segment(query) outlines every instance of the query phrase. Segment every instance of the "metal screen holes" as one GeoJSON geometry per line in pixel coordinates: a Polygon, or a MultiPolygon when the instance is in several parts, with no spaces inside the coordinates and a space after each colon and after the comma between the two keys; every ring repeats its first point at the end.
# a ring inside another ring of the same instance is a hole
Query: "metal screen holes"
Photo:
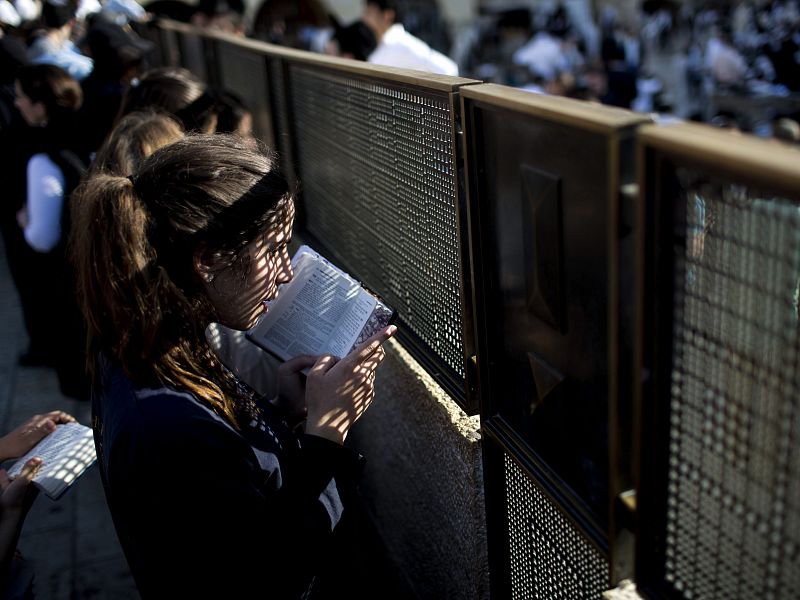
{"type": "Polygon", "coordinates": [[[452,149],[452,117],[447,94],[438,98],[344,76],[292,65],[290,72],[297,147],[309,231],[335,250],[355,275],[384,296],[398,310],[404,323],[446,364],[461,377],[465,374],[461,319],[460,260],[458,237],[456,182],[452,149]]]}
{"type": "Polygon", "coordinates": [[[220,70],[222,88],[235,94],[240,97],[251,112],[255,134],[269,144],[274,144],[274,133],[270,115],[272,109],[269,105],[270,94],[268,94],[268,76],[264,56],[253,51],[229,43],[219,42],[216,46],[219,65],[223,66],[220,70]]]}
{"type": "Polygon", "coordinates": [[[597,600],[608,586],[608,564],[602,555],[586,540],[578,532],[545,495],[541,493],[525,474],[509,456],[505,454],[505,477],[508,506],[512,598],[520,600],[597,600]]]}
{"type": "Polygon", "coordinates": [[[800,464],[797,450],[800,439],[800,381],[798,377],[798,286],[800,279],[800,208],[782,199],[761,196],[745,187],[700,179],[690,171],[678,171],[686,202],[686,232],[676,231],[675,255],[676,281],[665,557],[665,578],[688,599],[770,598],[796,598],[800,587],[800,464]]]}
{"type": "Polygon", "coordinates": [[[287,110],[283,69],[283,61],[279,58],[271,57],[269,61],[269,75],[270,95],[273,101],[273,108],[274,112],[273,119],[275,130],[274,134],[278,150],[283,155],[282,160],[287,176],[291,176],[295,171],[288,165],[291,161],[289,142],[289,119],[287,110]]]}

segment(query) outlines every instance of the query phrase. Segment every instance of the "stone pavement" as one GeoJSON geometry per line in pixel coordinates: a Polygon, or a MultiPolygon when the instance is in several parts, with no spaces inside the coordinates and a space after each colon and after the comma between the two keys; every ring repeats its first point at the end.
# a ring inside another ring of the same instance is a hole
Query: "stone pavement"
{"type": "MultiPolygon", "coordinates": [[[[40,494],[26,520],[19,545],[21,553],[33,562],[35,573],[35,596],[37,600],[61,600],[106,599],[123,600],[139,598],[115,533],[104,495],[96,464],[56,503],[40,494]]],[[[51,369],[18,367],[16,357],[28,346],[17,295],[0,245],[0,345],[0,434],[9,431],[33,414],[59,409],[69,412],[82,424],[90,425],[90,409],[88,403],[71,400],[60,394],[55,374],[51,369]]]]}

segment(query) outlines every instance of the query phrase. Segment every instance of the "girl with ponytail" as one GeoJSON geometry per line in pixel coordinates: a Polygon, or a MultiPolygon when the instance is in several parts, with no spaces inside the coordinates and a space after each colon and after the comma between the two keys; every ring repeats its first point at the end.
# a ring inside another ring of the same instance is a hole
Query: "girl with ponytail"
{"type": "Polygon", "coordinates": [[[96,173],[84,183],[74,204],[71,253],[76,272],[78,296],[87,324],[89,365],[94,384],[93,416],[98,457],[111,513],[131,570],[143,597],[308,597],[346,503],[343,499],[359,468],[359,457],[341,445],[348,431],[374,398],[374,373],[384,356],[381,344],[395,332],[388,327],[345,358],[301,356],[282,364],[278,372],[278,396],[268,402],[257,396],[220,363],[206,341],[205,328],[213,321],[241,331],[252,327],[285,282],[293,275],[287,250],[294,216],[293,195],[272,152],[251,150],[235,136],[189,136],[156,151],[129,177],[96,173]],[[306,381],[300,374],[310,368],[306,381]]]}

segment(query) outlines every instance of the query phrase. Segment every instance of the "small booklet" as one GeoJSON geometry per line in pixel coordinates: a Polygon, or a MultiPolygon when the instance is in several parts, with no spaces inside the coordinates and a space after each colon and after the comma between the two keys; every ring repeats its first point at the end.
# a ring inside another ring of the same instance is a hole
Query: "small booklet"
{"type": "Polygon", "coordinates": [[[49,434],[26,454],[17,460],[8,471],[9,478],[15,478],[21,471],[26,461],[34,457],[39,457],[44,461],[32,482],[51,499],[56,500],[97,460],[92,429],[77,423],[58,424],[56,430],[49,434]]]}
{"type": "Polygon", "coordinates": [[[307,246],[301,246],[292,259],[294,278],[281,287],[276,298],[268,303],[267,312],[246,335],[249,340],[282,360],[287,360],[303,354],[318,355],[327,354],[342,357],[381,329],[394,322],[398,313],[376,296],[367,290],[357,281],[307,246]]]}

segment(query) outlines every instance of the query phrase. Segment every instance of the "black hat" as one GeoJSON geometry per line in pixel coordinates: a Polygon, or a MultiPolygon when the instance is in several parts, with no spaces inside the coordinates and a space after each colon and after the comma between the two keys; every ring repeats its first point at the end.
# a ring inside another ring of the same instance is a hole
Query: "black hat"
{"type": "Polygon", "coordinates": [[[338,43],[341,54],[350,54],[356,60],[366,61],[371,53],[376,49],[377,41],[374,32],[362,21],[358,20],[347,26],[341,26],[338,22],[334,21],[334,32],[333,37],[338,43]]]}
{"type": "Polygon", "coordinates": [[[96,64],[100,62],[111,62],[126,66],[141,61],[145,55],[153,49],[153,43],[140,37],[130,29],[108,21],[98,20],[91,27],[84,38],[84,42],[96,64]]]}

